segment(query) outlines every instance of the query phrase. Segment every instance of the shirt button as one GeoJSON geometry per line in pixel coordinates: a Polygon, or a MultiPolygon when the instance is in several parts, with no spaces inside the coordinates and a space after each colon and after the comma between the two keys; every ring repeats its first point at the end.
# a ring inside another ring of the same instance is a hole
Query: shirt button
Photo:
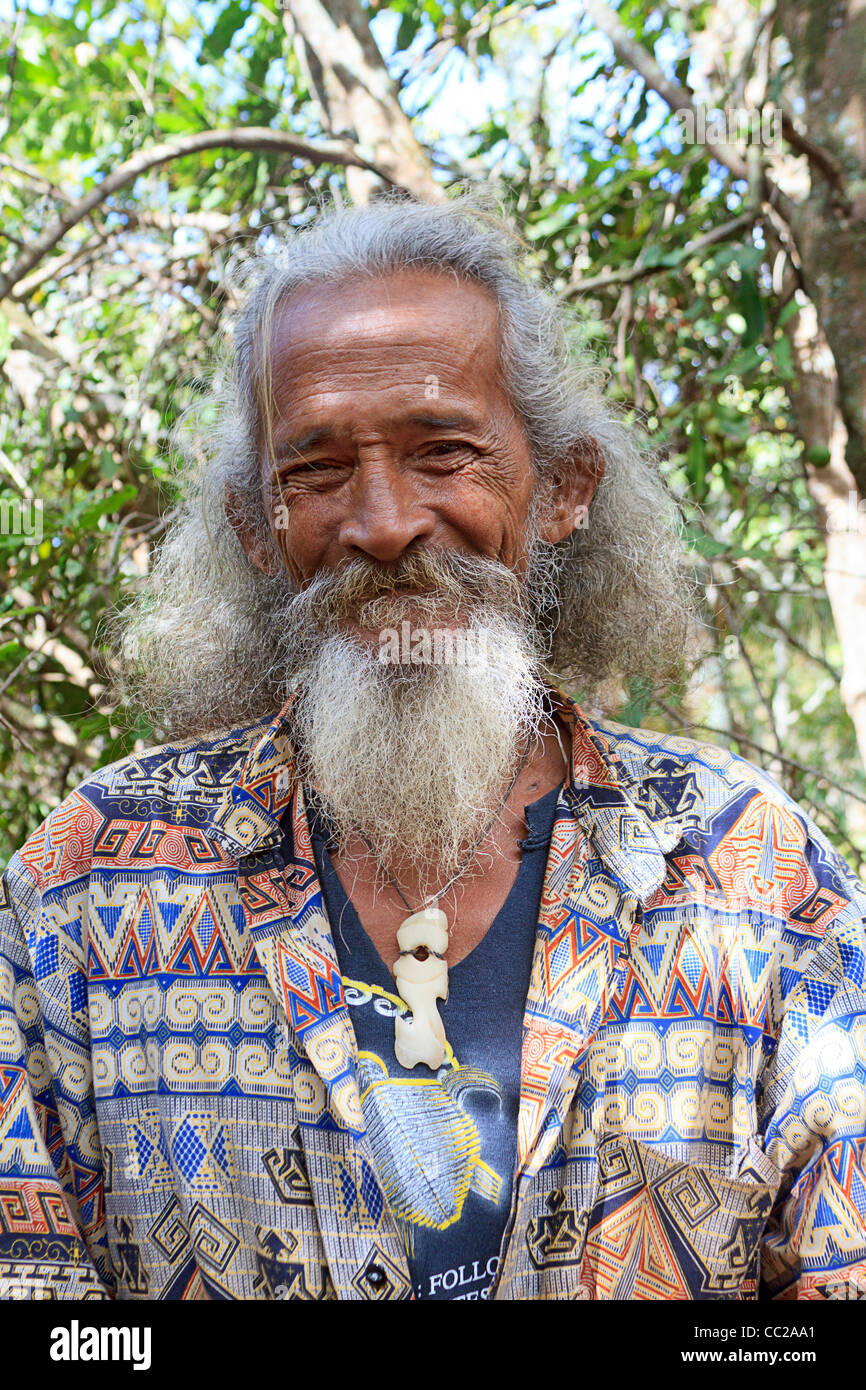
{"type": "Polygon", "coordinates": [[[377,1289],[382,1287],[386,1281],[386,1272],[380,1265],[374,1264],[367,1269],[365,1277],[367,1281],[372,1287],[377,1289]]]}

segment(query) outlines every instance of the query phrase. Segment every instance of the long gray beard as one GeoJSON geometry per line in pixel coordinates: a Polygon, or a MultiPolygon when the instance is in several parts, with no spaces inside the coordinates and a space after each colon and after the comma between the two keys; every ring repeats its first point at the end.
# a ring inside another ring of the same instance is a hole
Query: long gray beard
{"type": "Polygon", "coordinates": [[[302,777],[325,800],[339,846],[360,830],[370,841],[380,859],[399,879],[399,872],[417,879],[422,896],[438,890],[458,869],[502,799],[528,740],[537,734],[545,720],[538,657],[531,637],[518,621],[487,609],[474,612],[469,627],[473,660],[465,664],[390,665],[381,663],[378,653],[339,632],[322,635],[304,677],[294,715],[293,733],[302,777]]]}

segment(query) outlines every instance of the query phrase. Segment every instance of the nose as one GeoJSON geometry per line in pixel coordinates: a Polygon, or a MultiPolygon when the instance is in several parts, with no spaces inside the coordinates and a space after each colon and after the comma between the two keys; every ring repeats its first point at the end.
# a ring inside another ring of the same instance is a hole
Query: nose
{"type": "Polygon", "coordinates": [[[394,465],[384,460],[360,462],[356,469],[351,490],[349,511],[340,529],[340,542],[348,551],[363,554],[385,564],[396,561],[412,542],[428,537],[434,528],[434,519],[415,493],[410,480],[394,465]]]}

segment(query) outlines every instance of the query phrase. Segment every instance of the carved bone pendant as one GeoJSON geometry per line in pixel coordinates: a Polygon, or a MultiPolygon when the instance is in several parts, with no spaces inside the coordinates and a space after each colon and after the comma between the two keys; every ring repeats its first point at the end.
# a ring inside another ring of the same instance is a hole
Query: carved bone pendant
{"type": "Polygon", "coordinates": [[[447,918],[440,908],[427,908],[413,914],[402,923],[397,933],[397,941],[402,953],[393,966],[398,992],[413,1012],[410,1018],[395,1020],[395,1056],[402,1067],[412,1069],[421,1061],[433,1071],[444,1063],[446,1052],[445,1030],[436,1005],[436,999],[448,1000],[448,966],[443,958],[448,946],[447,918]]]}

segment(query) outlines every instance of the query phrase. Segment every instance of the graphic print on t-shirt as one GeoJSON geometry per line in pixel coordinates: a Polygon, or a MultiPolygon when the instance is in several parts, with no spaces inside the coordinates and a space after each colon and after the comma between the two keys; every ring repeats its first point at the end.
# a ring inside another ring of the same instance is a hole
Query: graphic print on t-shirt
{"type": "Polygon", "coordinates": [[[501,1100],[501,1089],[494,1076],[470,1067],[443,1067],[433,1077],[408,1080],[391,1078],[384,1059],[366,1051],[358,1056],[362,1106],[381,1181],[396,1219],[408,1227],[403,1236],[410,1253],[414,1246],[413,1227],[420,1226],[442,1231],[461,1219],[467,1194],[471,1190],[496,1206],[503,1191],[503,1177],[481,1158],[481,1135],[470,1114],[462,1107],[461,1098],[470,1090],[486,1091],[501,1100]]]}
{"type": "Polygon", "coordinates": [[[402,1233],[418,1298],[481,1298],[495,1275],[498,1251],[510,1200],[520,1070],[506,1048],[499,1059],[512,1105],[503,1106],[503,1086],[491,1071],[460,1063],[448,1044],[445,1064],[434,1073],[423,1065],[407,1071],[398,1064],[393,1051],[394,1019],[410,1011],[397,993],[344,975],[343,982],[359,1047],[358,1074],[362,1108],[379,1179],[402,1233]]]}
{"type": "Polygon", "coordinates": [[[400,1066],[394,1054],[394,1019],[410,1012],[354,911],[327,853],[327,826],[320,817],[310,817],[314,851],[359,1052],[358,1077],[363,1114],[380,1182],[402,1233],[416,1297],[424,1299],[474,1299],[485,1297],[495,1276],[501,1242],[510,1209],[516,1156],[522,1028],[543,879],[558,794],[558,788],[525,809],[530,833],[523,842],[521,864],[511,892],[481,943],[449,972],[449,999],[439,1005],[447,1037],[446,1061],[435,1073],[421,1063],[410,1071],[400,1066]]]}

